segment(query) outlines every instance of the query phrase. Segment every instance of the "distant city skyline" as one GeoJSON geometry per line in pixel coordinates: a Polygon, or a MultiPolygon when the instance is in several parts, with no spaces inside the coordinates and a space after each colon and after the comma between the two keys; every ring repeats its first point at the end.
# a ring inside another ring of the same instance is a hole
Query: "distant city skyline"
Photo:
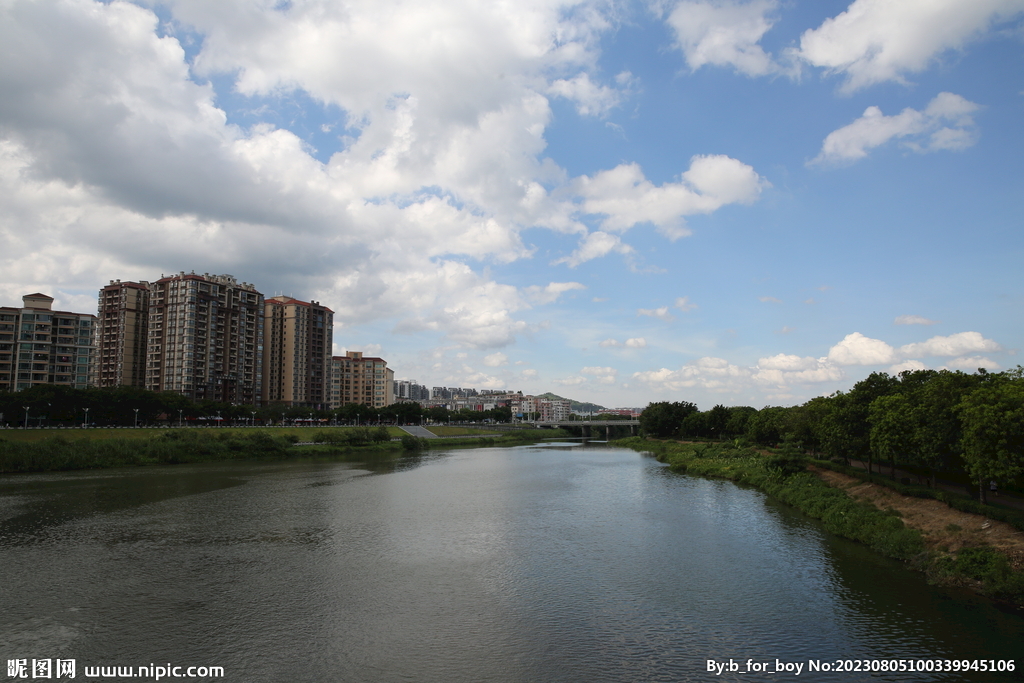
{"type": "Polygon", "coordinates": [[[1024,3],[1020,0],[937,2],[929,0],[720,0],[580,1],[538,0],[510,5],[435,0],[250,2],[5,0],[0,10],[0,305],[15,306],[32,291],[54,296],[54,310],[97,312],[97,291],[112,279],[154,281],[163,272],[229,273],[264,293],[320,302],[334,312],[333,356],[351,350],[386,359],[398,376],[431,385],[548,392],[611,407],[684,400],[699,405],[791,405],[847,388],[874,371],[932,368],[1002,370],[1022,362],[1024,163],[1024,3]]]}

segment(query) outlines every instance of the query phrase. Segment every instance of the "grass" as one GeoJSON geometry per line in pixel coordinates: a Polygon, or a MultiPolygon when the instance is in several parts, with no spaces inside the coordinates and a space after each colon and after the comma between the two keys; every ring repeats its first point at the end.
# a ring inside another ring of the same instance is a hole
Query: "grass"
{"type": "Polygon", "coordinates": [[[954,555],[944,555],[926,550],[924,538],[918,530],[907,527],[895,510],[882,510],[868,503],[854,500],[845,491],[830,486],[820,478],[805,470],[806,461],[792,453],[764,455],[750,449],[727,446],[668,443],[634,437],[614,442],[635,450],[651,452],[675,471],[701,476],[727,479],[754,486],[810,516],[820,520],[829,532],[861,542],[888,557],[910,562],[914,568],[926,572],[930,580],[947,585],[970,585],[987,595],[1019,606],[1024,604],[1024,573],[1013,570],[1006,556],[989,547],[964,548],[954,555]]]}
{"type": "Polygon", "coordinates": [[[448,426],[444,425],[432,425],[425,428],[438,437],[464,436],[478,436],[486,434],[491,435],[495,434],[496,430],[483,427],[448,426]]]}
{"type": "MultiPolygon", "coordinates": [[[[150,439],[157,438],[169,431],[178,431],[217,434],[228,434],[242,438],[253,431],[264,431],[276,436],[288,438],[296,437],[301,442],[312,441],[311,437],[315,432],[344,433],[348,430],[361,429],[353,426],[329,427],[312,426],[308,427],[229,427],[205,428],[186,427],[158,428],[104,428],[72,429],[18,429],[0,430],[0,440],[15,442],[40,442],[57,436],[70,441],[88,440],[129,439],[150,439]]],[[[406,433],[398,427],[386,426],[391,438],[399,438],[406,433]]]]}

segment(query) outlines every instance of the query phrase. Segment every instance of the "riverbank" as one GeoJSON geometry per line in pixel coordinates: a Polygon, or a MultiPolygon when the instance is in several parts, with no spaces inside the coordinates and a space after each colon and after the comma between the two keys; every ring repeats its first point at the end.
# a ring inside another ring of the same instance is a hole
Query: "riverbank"
{"type": "Polygon", "coordinates": [[[715,478],[722,478],[751,485],[821,521],[829,532],[864,543],[884,555],[907,563],[909,567],[923,572],[934,584],[967,588],[1024,609],[1024,535],[1010,525],[973,513],[956,510],[939,501],[913,498],[841,473],[808,465],[806,459],[791,455],[765,455],[748,448],[735,448],[728,445],[689,444],[655,441],[636,437],[617,441],[616,445],[652,453],[675,471],[715,478]]]}
{"type": "Polygon", "coordinates": [[[568,435],[560,430],[525,429],[500,435],[465,436],[432,440],[413,437],[396,428],[368,428],[350,427],[317,429],[303,428],[284,428],[280,430],[246,429],[84,430],[73,433],[80,438],[70,438],[68,433],[56,433],[37,440],[8,440],[0,433],[0,474],[177,464],[232,460],[293,459],[314,456],[318,457],[372,455],[376,453],[425,450],[433,448],[474,447],[521,443],[568,435]],[[393,439],[392,429],[402,437],[393,439]]]}

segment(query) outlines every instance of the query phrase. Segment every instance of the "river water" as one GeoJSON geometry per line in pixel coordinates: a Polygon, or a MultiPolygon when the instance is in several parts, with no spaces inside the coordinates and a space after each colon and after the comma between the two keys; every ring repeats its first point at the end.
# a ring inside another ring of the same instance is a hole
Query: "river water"
{"type": "Polygon", "coordinates": [[[359,464],[332,462],[229,463],[0,477],[0,657],[7,660],[75,660],[79,681],[90,667],[175,667],[224,667],[224,682],[342,682],[755,681],[990,681],[1021,680],[1020,673],[808,673],[808,661],[895,659],[1024,660],[1024,618],[998,610],[981,598],[928,587],[922,577],[859,546],[828,534],[815,522],[751,489],[672,473],[646,454],[593,444],[459,450],[359,464]],[[776,672],[777,662],[801,665],[801,674],[776,672]],[[726,665],[722,673],[708,671],[709,660],[726,665]],[[748,659],[765,671],[746,673],[748,659]]]}

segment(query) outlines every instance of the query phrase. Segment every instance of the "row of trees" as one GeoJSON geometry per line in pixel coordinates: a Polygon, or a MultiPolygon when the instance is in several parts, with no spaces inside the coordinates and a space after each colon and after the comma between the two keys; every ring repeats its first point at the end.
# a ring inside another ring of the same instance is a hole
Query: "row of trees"
{"type": "Polygon", "coordinates": [[[449,411],[444,408],[423,409],[417,402],[402,402],[377,409],[363,404],[348,404],[337,410],[331,410],[302,407],[235,405],[210,401],[195,402],[179,394],[168,392],[154,392],[134,387],[74,389],[57,385],[38,385],[18,393],[0,393],[0,425],[25,426],[26,415],[28,426],[70,426],[85,423],[107,426],[125,426],[153,424],[195,424],[199,423],[256,424],[306,422],[310,421],[365,425],[374,423],[417,424],[422,421],[447,422],[494,420],[510,421],[512,412],[505,407],[483,412],[469,411],[449,411]]]}
{"type": "Polygon", "coordinates": [[[816,398],[800,406],[755,408],[717,406],[704,413],[688,402],[650,404],[639,418],[644,434],[666,438],[744,438],[760,446],[777,446],[787,442],[806,451],[832,458],[868,461],[870,470],[876,461],[887,463],[893,472],[897,466],[927,472],[933,484],[936,473],[965,477],[980,485],[982,498],[988,480],[1008,482],[1024,474],[1024,367],[996,374],[980,370],[974,374],[941,370],[905,371],[896,376],[875,372],[848,391],[816,398]]]}

